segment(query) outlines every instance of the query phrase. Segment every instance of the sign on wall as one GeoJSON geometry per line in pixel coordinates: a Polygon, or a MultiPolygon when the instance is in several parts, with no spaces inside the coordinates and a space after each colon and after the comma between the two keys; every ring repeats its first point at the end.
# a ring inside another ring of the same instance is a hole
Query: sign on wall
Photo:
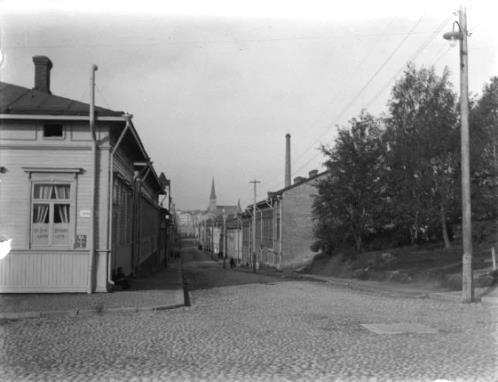
{"type": "Polygon", "coordinates": [[[87,240],[87,235],[83,234],[78,234],[77,236],[76,234],[75,247],[76,248],[86,248],[87,240]]]}

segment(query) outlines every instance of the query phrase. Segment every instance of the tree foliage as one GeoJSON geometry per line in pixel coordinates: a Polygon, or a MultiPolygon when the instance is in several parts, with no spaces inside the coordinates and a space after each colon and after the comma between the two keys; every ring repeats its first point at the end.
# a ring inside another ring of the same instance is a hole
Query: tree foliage
{"type": "Polygon", "coordinates": [[[349,124],[349,129],[340,129],[335,144],[333,148],[322,147],[322,151],[328,158],[326,164],[329,174],[327,178],[318,184],[318,194],[314,202],[313,210],[318,222],[316,227],[315,234],[324,249],[330,251],[335,247],[346,242],[354,245],[357,250],[361,249],[366,236],[375,229],[375,217],[379,215],[378,206],[378,199],[382,190],[381,178],[383,145],[379,125],[379,121],[363,111],[358,117],[351,120],[349,124]]]}
{"type": "Polygon", "coordinates": [[[427,230],[440,231],[448,247],[449,243],[447,228],[448,218],[454,215],[454,204],[456,193],[459,148],[456,106],[456,96],[451,88],[446,70],[440,78],[432,68],[418,70],[410,64],[405,71],[404,76],[394,85],[389,106],[390,115],[387,120],[386,140],[389,148],[386,158],[388,168],[386,180],[390,199],[391,215],[395,224],[409,234],[411,243],[418,241],[420,232],[427,234],[427,230]]]}
{"type": "MultiPolygon", "coordinates": [[[[403,75],[392,88],[387,117],[379,119],[363,111],[346,126],[340,129],[334,146],[321,148],[326,157],[327,178],[319,183],[314,205],[316,247],[330,253],[343,244],[353,245],[358,251],[379,240],[386,246],[432,240],[441,240],[449,247],[453,232],[457,235],[461,217],[460,118],[456,95],[452,88],[447,69],[439,77],[433,68],[417,68],[409,63],[403,75]]],[[[482,95],[471,102],[470,133],[473,225],[476,236],[483,236],[479,226],[480,221],[495,230],[498,213],[498,77],[493,77],[484,87],[482,95]]]]}
{"type": "Polygon", "coordinates": [[[475,100],[470,114],[470,144],[471,156],[470,160],[472,179],[472,203],[473,217],[475,225],[474,234],[478,240],[484,233],[480,232],[481,221],[488,221],[498,218],[498,160],[497,156],[498,136],[498,77],[493,77],[484,87],[481,97],[475,100]]]}

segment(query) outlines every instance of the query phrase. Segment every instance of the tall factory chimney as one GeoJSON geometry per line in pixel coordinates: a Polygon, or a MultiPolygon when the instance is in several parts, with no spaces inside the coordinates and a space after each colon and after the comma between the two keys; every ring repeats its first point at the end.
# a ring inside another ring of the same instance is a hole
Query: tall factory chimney
{"type": "Polygon", "coordinates": [[[286,135],[286,142],[285,163],[285,182],[284,186],[288,188],[291,184],[291,153],[290,140],[291,136],[288,132],[286,135]]]}

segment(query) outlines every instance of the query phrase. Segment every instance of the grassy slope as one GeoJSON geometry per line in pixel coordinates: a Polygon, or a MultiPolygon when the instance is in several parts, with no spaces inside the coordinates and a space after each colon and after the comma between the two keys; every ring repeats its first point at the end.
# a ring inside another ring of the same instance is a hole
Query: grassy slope
{"type": "MultiPolygon", "coordinates": [[[[356,260],[343,260],[344,256],[340,253],[332,257],[321,254],[316,256],[311,264],[305,268],[303,272],[321,275],[350,278],[354,278],[355,270],[369,268],[368,279],[383,280],[388,279],[391,272],[398,270],[410,275],[413,282],[419,282],[436,284],[441,283],[450,275],[460,273],[462,266],[461,260],[462,256],[461,247],[456,245],[449,249],[444,249],[442,244],[429,244],[425,245],[402,247],[370,252],[364,252],[356,255],[356,260]],[[390,264],[382,264],[378,259],[381,254],[387,252],[395,256],[396,260],[390,264]]],[[[485,244],[474,247],[473,260],[473,267],[477,274],[481,270],[490,269],[491,263],[491,254],[490,249],[493,244],[485,244]]]]}

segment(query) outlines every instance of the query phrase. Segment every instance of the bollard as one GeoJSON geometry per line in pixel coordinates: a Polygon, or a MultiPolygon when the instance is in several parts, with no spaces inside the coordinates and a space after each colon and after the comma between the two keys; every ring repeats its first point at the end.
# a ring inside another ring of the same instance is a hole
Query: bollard
{"type": "Polygon", "coordinates": [[[188,280],[187,282],[184,278],[183,283],[184,301],[184,305],[189,307],[191,306],[189,293],[188,288],[188,280]]]}

